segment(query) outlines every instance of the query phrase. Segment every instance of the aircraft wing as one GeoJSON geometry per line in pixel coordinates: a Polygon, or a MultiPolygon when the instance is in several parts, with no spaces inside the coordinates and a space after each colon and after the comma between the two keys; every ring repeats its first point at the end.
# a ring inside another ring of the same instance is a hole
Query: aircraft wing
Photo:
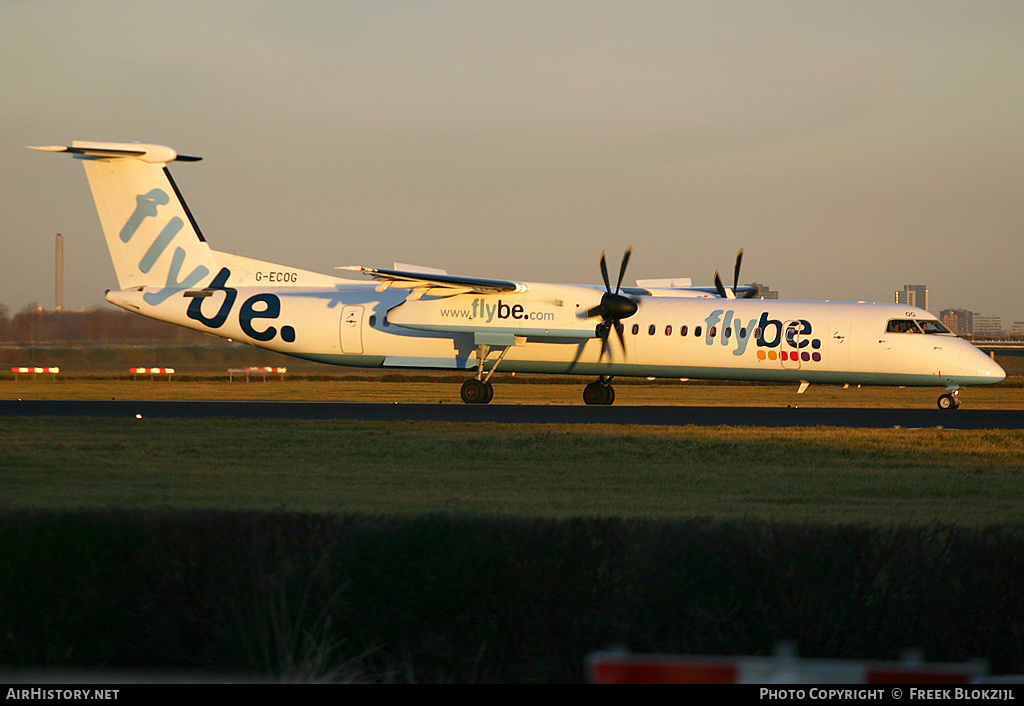
{"type": "MultiPolygon", "coordinates": [[[[623,287],[622,292],[639,296],[670,297],[705,298],[714,298],[722,296],[716,286],[687,286],[683,287],[677,286],[666,287],[651,285],[645,282],[639,287],[623,287]]],[[[735,294],[737,298],[749,298],[756,294],[756,289],[746,285],[736,287],[735,294]]]]}
{"type": "Polygon", "coordinates": [[[393,287],[414,290],[414,299],[425,295],[445,297],[463,293],[496,294],[506,292],[520,292],[527,291],[528,287],[521,283],[504,280],[458,276],[446,274],[355,266],[344,266],[336,269],[358,271],[379,281],[378,292],[393,287]]]}
{"type": "MultiPolygon", "coordinates": [[[[691,287],[678,288],[684,291],[694,292],[716,296],[720,296],[718,290],[715,286],[689,286],[691,287]]],[[[756,289],[747,285],[739,285],[735,290],[736,298],[747,298],[756,293],[756,289]]]]}

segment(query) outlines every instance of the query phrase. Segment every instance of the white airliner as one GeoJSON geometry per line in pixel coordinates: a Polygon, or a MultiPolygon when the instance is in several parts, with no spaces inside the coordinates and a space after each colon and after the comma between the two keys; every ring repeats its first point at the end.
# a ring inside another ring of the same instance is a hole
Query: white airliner
{"type": "Polygon", "coordinates": [[[462,386],[461,397],[467,403],[488,403],[494,395],[490,379],[496,370],[597,376],[582,392],[586,404],[612,404],[615,395],[611,382],[615,376],[794,382],[802,393],[810,383],[943,387],[938,407],[957,409],[959,387],[998,383],[1006,377],[1000,366],[970,343],[952,334],[929,312],[904,305],[750,299],[752,288],[738,286],[739,257],[732,288],[724,287],[716,272],[714,287],[692,287],[688,280],[646,280],[624,289],[621,285],[630,253],[627,249],[613,290],[602,253],[600,264],[605,286],[535,283],[447,275],[445,271],[396,265],[394,269],[343,267],[362,274],[363,280],[346,279],[214,251],[207,244],[166,168],[170,161],[198,161],[160,145],[74,141],[71,146],[32,147],[37,150],[70,153],[83,162],[118,280],[118,289],[106,292],[108,302],[142,315],[304,359],[345,366],[475,370],[462,386]]]}

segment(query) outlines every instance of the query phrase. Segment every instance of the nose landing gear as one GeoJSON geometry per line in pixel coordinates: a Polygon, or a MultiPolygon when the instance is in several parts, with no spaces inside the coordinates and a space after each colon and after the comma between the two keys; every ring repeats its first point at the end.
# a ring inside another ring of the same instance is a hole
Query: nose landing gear
{"type": "Polygon", "coordinates": [[[955,388],[939,396],[937,402],[939,408],[945,410],[955,410],[960,406],[959,395],[959,389],[955,388]]]}

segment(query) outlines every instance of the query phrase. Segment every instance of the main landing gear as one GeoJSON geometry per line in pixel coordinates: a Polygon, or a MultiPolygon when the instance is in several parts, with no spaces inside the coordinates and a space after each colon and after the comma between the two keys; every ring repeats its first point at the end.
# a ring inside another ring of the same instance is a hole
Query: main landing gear
{"type": "Polygon", "coordinates": [[[468,404],[487,404],[493,399],[494,391],[492,385],[489,381],[508,351],[508,346],[504,347],[496,360],[489,370],[485,372],[484,367],[485,359],[490,351],[491,345],[482,344],[477,347],[477,373],[476,377],[466,380],[461,387],[460,393],[463,401],[468,404]]]}
{"type": "Polygon", "coordinates": [[[939,408],[945,410],[955,410],[960,406],[959,395],[959,389],[955,388],[939,396],[937,402],[939,408]]]}
{"type": "MultiPolygon", "coordinates": [[[[586,311],[586,318],[601,316],[601,322],[596,326],[595,335],[601,339],[601,360],[608,349],[608,340],[611,330],[615,331],[625,352],[624,326],[620,320],[634,315],[638,309],[637,302],[630,297],[620,293],[622,281],[632,250],[628,248],[623,257],[616,286],[612,291],[604,252],[600,256],[600,267],[605,290],[598,305],[586,311]]],[[[489,381],[508,351],[510,345],[525,345],[526,335],[516,335],[513,342],[509,333],[509,342],[502,341],[502,334],[485,335],[480,331],[473,335],[477,348],[477,375],[464,382],[460,392],[463,402],[471,404],[487,404],[493,399],[493,389],[489,381]],[[501,352],[489,370],[485,371],[485,360],[491,349],[491,344],[502,347],[501,352]]],[[[589,405],[611,405],[615,398],[614,389],[611,385],[612,376],[601,376],[598,380],[586,386],[583,394],[584,402],[589,405]]],[[[739,257],[736,264],[738,277],[739,257]]]]}
{"type": "Polygon", "coordinates": [[[470,404],[487,404],[492,400],[494,392],[491,382],[484,382],[476,378],[472,378],[465,381],[462,386],[460,392],[463,402],[470,404]]]}
{"type": "Polygon", "coordinates": [[[612,376],[601,376],[598,380],[589,384],[584,388],[583,397],[585,404],[590,405],[612,405],[615,399],[615,392],[611,384],[612,376]]]}

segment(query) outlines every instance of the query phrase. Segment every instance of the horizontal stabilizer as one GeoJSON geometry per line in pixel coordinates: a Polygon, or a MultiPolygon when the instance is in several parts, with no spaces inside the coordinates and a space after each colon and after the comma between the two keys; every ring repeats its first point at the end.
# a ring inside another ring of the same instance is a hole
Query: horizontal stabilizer
{"type": "Polygon", "coordinates": [[[48,146],[29,146],[29,149],[48,152],[73,154],[73,155],[98,159],[127,158],[136,158],[149,163],[161,164],[173,161],[181,161],[192,162],[202,160],[198,157],[180,155],[171,148],[159,145],[136,143],[114,143],[77,141],[73,146],[52,145],[48,146]]]}
{"type": "Polygon", "coordinates": [[[148,287],[146,303],[154,306],[166,300],[174,293],[206,282],[220,270],[214,257],[171,177],[167,163],[174,161],[195,161],[200,158],[182,156],[170,147],[156,144],[76,141],[69,146],[50,145],[30,148],[44,152],[70,154],[82,162],[119,283],[119,289],[148,287]]]}

